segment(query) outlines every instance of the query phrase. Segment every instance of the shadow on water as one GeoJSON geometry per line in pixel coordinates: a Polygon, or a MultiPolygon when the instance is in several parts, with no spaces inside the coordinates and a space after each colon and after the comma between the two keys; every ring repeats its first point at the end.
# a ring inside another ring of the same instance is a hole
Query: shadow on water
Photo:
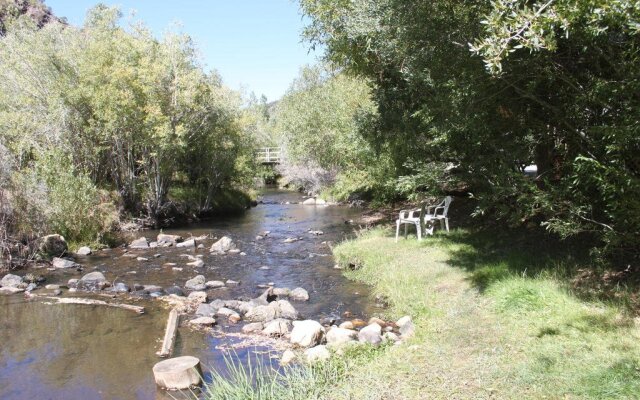
{"type": "MultiPolygon", "coordinates": [[[[201,273],[208,280],[233,280],[241,282],[238,286],[208,290],[209,298],[234,299],[255,297],[263,290],[257,286],[273,282],[278,287],[303,287],[310,292],[309,302],[291,302],[304,318],[318,319],[329,315],[339,317],[345,310],[363,318],[376,311],[365,286],[345,279],[335,268],[329,245],[353,233],[351,227],[343,222],[357,217],[358,211],[344,207],[316,207],[285,203],[302,201],[297,193],[269,190],[264,193],[264,203],[240,216],[231,216],[181,228],[168,230],[163,233],[212,237],[230,236],[246,255],[211,255],[208,250],[214,239],[204,240],[205,249],[188,250],[171,247],[127,252],[122,249],[112,249],[78,260],[85,268],[82,272],[43,271],[48,283],[63,283],[94,270],[102,271],[109,281],[123,282],[133,287],[134,283],[184,287],[185,281],[201,273]],[[186,265],[188,261],[182,254],[202,255],[206,266],[198,268],[186,265]],[[262,231],[272,231],[266,239],[257,241],[256,236],[262,231]],[[302,238],[295,243],[283,244],[288,237],[302,238]],[[323,236],[310,235],[309,230],[323,230],[323,236]],[[150,261],[138,261],[136,257],[144,257],[150,261]],[[175,263],[179,271],[166,263],[175,263]]],[[[145,305],[146,313],[142,315],[123,310],[91,306],[65,305],[50,305],[16,295],[0,297],[0,399],[166,399],[173,398],[155,388],[151,368],[159,359],[155,354],[164,330],[167,312],[155,299],[129,299],[125,302],[145,305]]],[[[201,359],[203,366],[221,370],[225,368],[224,349],[232,345],[235,339],[221,335],[207,335],[180,327],[174,355],[194,355],[201,359]]],[[[243,360],[269,349],[263,348],[233,349],[234,357],[243,360]]],[[[231,332],[240,330],[242,323],[229,327],[223,322],[218,329],[231,332]]],[[[135,235],[154,239],[159,231],[144,231],[135,235]]]]}

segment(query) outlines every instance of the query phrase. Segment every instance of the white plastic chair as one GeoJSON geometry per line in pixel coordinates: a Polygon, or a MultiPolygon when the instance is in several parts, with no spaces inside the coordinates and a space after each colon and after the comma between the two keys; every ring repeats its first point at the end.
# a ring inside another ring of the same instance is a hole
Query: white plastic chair
{"type": "Polygon", "coordinates": [[[435,226],[435,221],[440,221],[441,228],[445,229],[449,232],[448,210],[452,200],[451,196],[447,196],[443,201],[435,205],[428,206],[424,203],[421,209],[407,210],[401,210],[398,218],[396,221],[396,236],[395,241],[397,242],[399,237],[400,225],[405,225],[404,233],[406,240],[408,233],[408,225],[414,225],[416,229],[418,241],[422,239],[422,234],[423,228],[425,234],[433,235],[433,231],[435,226]]]}

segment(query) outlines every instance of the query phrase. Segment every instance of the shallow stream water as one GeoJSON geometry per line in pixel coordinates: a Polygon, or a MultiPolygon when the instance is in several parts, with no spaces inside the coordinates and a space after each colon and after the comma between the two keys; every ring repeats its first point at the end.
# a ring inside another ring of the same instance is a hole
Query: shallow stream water
{"type": "MultiPolygon", "coordinates": [[[[94,270],[102,271],[109,281],[123,282],[133,287],[134,283],[184,287],[185,281],[201,274],[209,280],[232,280],[241,282],[237,286],[208,290],[209,299],[255,298],[264,290],[257,286],[272,283],[277,287],[303,287],[309,291],[310,301],[292,303],[304,318],[317,319],[327,316],[339,317],[346,311],[364,319],[377,311],[366,286],[346,280],[334,266],[330,245],[353,233],[353,226],[344,222],[359,217],[359,211],[341,206],[306,206],[296,203],[303,200],[297,193],[266,189],[262,196],[263,202],[243,215],[220,217],[213,221],[163,231],[185,237],[206,235],[210,238],[202,241],[204,249],[187,250],[173,247],[131,251],[124,249],[105,250],[76,260],[84,266],[83,271],[28,271],[45,275],[48,283],[64,284],[71,278],[78,278],[94,270]],[[245,254],[211,255],[209,249],[215,237],[230,236],[245,254]],[[205,267],[197,268],[188,266],[184,254],[203,255],[205,267]],[[256,236],[263,231],[272,232],[263,240],[256,240],[256,236]],[[286,245],[284,240],[291,237],[302,239],[286,245]],[[175,270],[165,263],[176,263],[181,270],[175,270]],[[323,231],[323,235],[312,235],[308,230],[323,231]],[[139,255],[150,261],[137,261],[139,255]]],[[[120,302],[145,306],[146,311],[142,316],[126,310],[96,306],[45,303],[42,299],[13,295],[0,297],[0,399],[166,399],[171,397],[155,387],[151,367],[160,360],[157,356],[168,312],[157,299],[121,297],[120,302]]],[[[249,347],[235,349],[231,354],[224,349],[238,340],[222,333],[238,331],[244,323],[232,326],[223,322],[216,328],[220,334],[196,332],[184,327],[180,327],[173,356],[192,355],[200,358],[204,367],[224,370],[224,355],[244,361],[253,353],[265,348],[249,347]]],[[[159,231],[142,231],[130,238],[142,236],[154,241],[159,231]]]]}

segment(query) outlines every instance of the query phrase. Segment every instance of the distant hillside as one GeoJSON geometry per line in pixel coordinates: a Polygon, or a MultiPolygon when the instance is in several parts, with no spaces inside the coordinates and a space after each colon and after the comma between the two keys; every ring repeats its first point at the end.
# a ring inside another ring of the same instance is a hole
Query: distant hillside
{"type": "Polygon", "coordinates": [[[41,27],[49,22],[60,19],[54,16],[50,8],[44,4],[44,2],[40,0],[0,0],[0,35],[5,34],[7,22],[15,19],[22,15],[26,15],[33,19],[37,26],[41,27]]]}

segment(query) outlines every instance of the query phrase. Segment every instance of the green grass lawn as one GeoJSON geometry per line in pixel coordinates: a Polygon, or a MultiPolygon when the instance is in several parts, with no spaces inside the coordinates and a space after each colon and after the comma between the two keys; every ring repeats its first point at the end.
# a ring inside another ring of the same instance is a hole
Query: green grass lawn
{"type": "Polygon", "coordinates": [[[624,307],[577,298],[567,288],[566,273],[585,261],[576,261],[573,250],[554,247],[538,240],[519,241],[512,236],[489,235],[462,230],[430,237],[420,242],[412,238],[395,243],[390,229],[377,228],[338,246],[333,250],[340,264],[358,266],[355,270],[344,270],[348,278],[365,282],[372,286],[374,295],[384,295],[391,304],[383,317],[393,321],[404,315],[412,315],[418,335],[400,346],[386,346],[375,349],[356,349],[321,366],[296,369],[296,373],[263,382],[260,396],[228,392],[226,398],[283,399],[315,398],[330,399],[543,399],[640,399],[640,323],[624,307]]]}

